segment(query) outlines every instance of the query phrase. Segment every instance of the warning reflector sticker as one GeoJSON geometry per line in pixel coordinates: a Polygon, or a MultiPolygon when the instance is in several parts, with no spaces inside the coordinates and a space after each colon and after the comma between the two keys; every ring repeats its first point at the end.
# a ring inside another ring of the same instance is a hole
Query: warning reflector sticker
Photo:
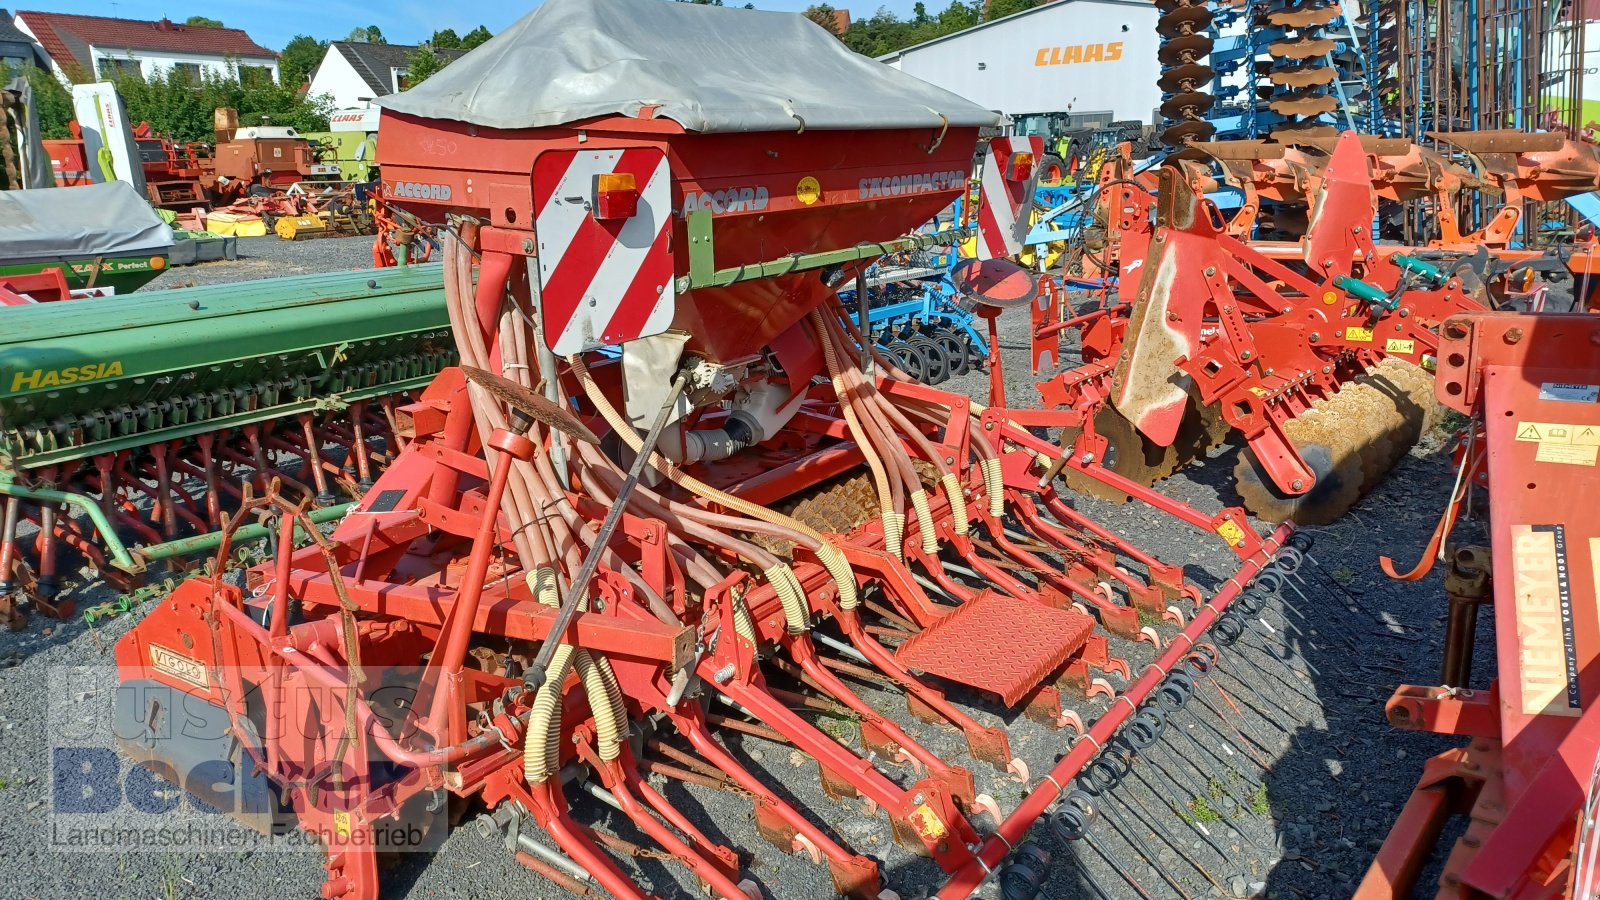
{"type": "Polygon", "coordinates": [[[1512,556],[1518,648],[1518,673],[1522,714],[1579,716],[1581,709],[1565,531],[1563,525],[1517,525],[1512,528],[1512,556]]]}

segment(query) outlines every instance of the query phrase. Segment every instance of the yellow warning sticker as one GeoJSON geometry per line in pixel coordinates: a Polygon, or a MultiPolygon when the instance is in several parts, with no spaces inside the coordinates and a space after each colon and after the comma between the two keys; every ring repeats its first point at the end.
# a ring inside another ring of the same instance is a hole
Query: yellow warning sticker
{"type": "Polygon", "coordinates": [[[1415,352],[1415,341],[1390,338],[1386,342],[1385,351],[1392,353],[1410,354],[1415,352]]]}
{"type": "Polygon", "coordinates": [[[335,830],[337,837],[341,839],[348,839],[351,834],[351,817],[349,812],[345,810],[335,810],[333,813],[333,818],[335,830]]]}
{"type": "Polygon", "coordinates": [[[1540,443],[1536,455],[1536,461],[1571,465],[1590,466],[1595,465],[1600,451],[1600,446],[1592,446],[1552,443],[1540,443]]]}
{"type": "Polygon", "coordinates": [[[1248,387],[1248,391],[1254,395],[1260,397],[1265,397],[1269,393],[1267,389],[1257,386],[1248,387]]]}
{"type": "Polygon", "coordinates": [[[799,202],[808,206],[814,204],[820,199],[821,193],[820,185],[817,179],[811,176],[804,176],[798,183],[796,189],[796,197],[799,202]]]}
{"type": "Polygon", "coordinates": [[[910,813],[909,820],[917,834],[926,840],[939,840],[947,835],[948,829],[930,805],[925,803],[918,806],[910,813]]]}
{"type": "Polygon", "coordinates": [[[1374,334],[1372,329],[1355,326],[1350,326],[1345,329],[1345,339],[1349,341],[1368,342],[1372,342],[1374,338],[1374,334]]]}
{"type": "Polygon", "coordinates": [[[1536,442],[1544,444],[1569,444],[1581,446],[1600,446],[1600,425],[1519,421],[1516,426],[1516,437],[1517,441],[1536,442]]]}
{"type": "Polygon", "coordinates": [[[1241,546],[1244,541],[1244,531],[1239,525],[1231,520],[1225,520],[1216,529],[1217,533],[1231,546],[1241,546]]]}

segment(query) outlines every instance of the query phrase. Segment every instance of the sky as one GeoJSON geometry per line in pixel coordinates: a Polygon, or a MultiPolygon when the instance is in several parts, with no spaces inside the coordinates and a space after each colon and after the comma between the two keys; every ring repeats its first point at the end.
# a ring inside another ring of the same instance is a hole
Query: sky
{"type": "MultiPolygon", "coordinates": [[[[278,51],[296,34],[307,33],[319,39],[342,39],[356,27],[377,24],[391,43],[419,43],[438,29],[452,28],[462,35],[481,23],[497,33],[537,5],[537,0],[483,3],[429,2],[422,0],[393,0],[379,4],[365,0],[248,0],[238,3],[198,5],[171,0],[71,0],[65,3],[48,0],[11,0],[13,13],[19,9],[155,20],[167,17],[179,22],[196,13],[220,19],[226,26],[244,29],[257,43],[278,51]]],[[[882,6],[902,16],[909,15],[915,0],[867,0],[857,6],[843,0],[831,0],[834,7],[848,9],[857,16],[870,15],[882,6]]],[[[759,9],[801,11],[816,0],[752,0],[759,9]]],[[[933,11],[947,4],[936,0],[927,4],[933,11]]],[[[725,0],[730,5],[742,5],[746,0],[725,0]]]]}

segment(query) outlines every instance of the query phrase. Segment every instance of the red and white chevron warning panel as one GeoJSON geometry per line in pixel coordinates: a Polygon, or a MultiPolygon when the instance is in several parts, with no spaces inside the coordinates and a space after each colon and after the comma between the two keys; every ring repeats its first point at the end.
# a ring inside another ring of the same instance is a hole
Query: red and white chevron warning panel
{"type": "Polygon", "coordinates": [[[557,355],[567,355],[663,332],[671,325],[675,308],[674,266],[669,243],[672,221],[670,169],[662,151],[652,148],[550,151],[537,156],[533,171],[534,224],[540,285],[540,315],[546,342],[557,355]]]}
{"type": "Polygon", "coordinates": [[[985,259],[1014,256],[1021,252],[1030,223],[1028,215],[1044,147],[1041,135],[992,138],[986,152],[981,174],[978,220],[977,259],[985,259]]]}

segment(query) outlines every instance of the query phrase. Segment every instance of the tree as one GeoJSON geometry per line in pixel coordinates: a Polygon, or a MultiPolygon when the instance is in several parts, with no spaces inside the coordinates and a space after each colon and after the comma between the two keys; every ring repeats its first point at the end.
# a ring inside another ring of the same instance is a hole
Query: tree
{"type": "Polygon", "coordinates": [[[981,17],[981,0],[974,0],[970,3],[963,3],[959,0],[952,0],[950,6],[940,13],[936,20],[940,36],[969,28],[979,24],[981,17]]]}
{"type": "Polygon", "coordinates": [[[467,33],[461,40],[460,45],[461,49],[469,50],[475,48],[489,40],[493,35],[485,26],[479,25],[473,30],[467,33]]]}
{"type": "Polygon", "coordinates": [[[301,97],[297,86],[273,84],[269,79],[248,79],[241,84],[237,69],[231,66],[226,73],[205,70],[197,84],[193,78],[172,67],[146,80],[136,70],[113,79],[113,84],[126,103],[130,122],[149,121],[156,133],[179,142],[212,141],[215,109],[230,106],[238,111],[241,123],[289,126],[303,132],[327,130],[333,100],[327,95],[313,98],[301,97]]]}
{"type": "Polygon", "coordinates": [[[832,34],[842,37],[837,30],[837,17],[835,8],[825,2],[808,7],[802,14],[807,18],[832,34]]]}
{"type": "Polygon", "coordinates": [[[1039,6],[1041,0],[990,0],[984,12],[984,21],[992,21],[1039,6]]]}
{"type": "Polygon", "coordinates": [[[217,28],[225,27],[223,22],[220,20],[199,15],[195,15],[189,17],[185,22],[186,25],[191,26],[217,28]]]}
{"type": "Polygon", "coordinates": [[[426,43],[414,49],[407,58],[407,68],[404,78],[404,89],[414,88],[445,67],[447,63],[426,43]]]}
{"type": "Polygon", "coordinates": [[[318,40],[308,35],[295,35],[283,49],[279,57],[280,81],[284,87],[297,88],[304,83],[314,69],[319,65],[326,54],[328,42],[318,40]]]}
{"type": "Polygon", "coordinates": [[[453,29],[446,28],[442,30],[436,30],[426,44],[439,49],[459,49],[462,43],[461,39],[453,29]]]}
{"type": "Polygon", "coordinates": [[[352,30],[346,40],[351,42],[381,44],[388,44],[380,29],[376,24],[363,27],[358,27],[352,30]]]}
{"type": "MultiPolygon", "coordinates": [[[[71,139],[69,124],[74,120],[73,100],[67,89],[49,70],[29,65],[22,67],[20,74],[31,85],[33,104],[39,116],[40,138],[46,140],[71,139]]],[[[0,87],[4,87],[19,73],[0,59],[0,87]]]]}

